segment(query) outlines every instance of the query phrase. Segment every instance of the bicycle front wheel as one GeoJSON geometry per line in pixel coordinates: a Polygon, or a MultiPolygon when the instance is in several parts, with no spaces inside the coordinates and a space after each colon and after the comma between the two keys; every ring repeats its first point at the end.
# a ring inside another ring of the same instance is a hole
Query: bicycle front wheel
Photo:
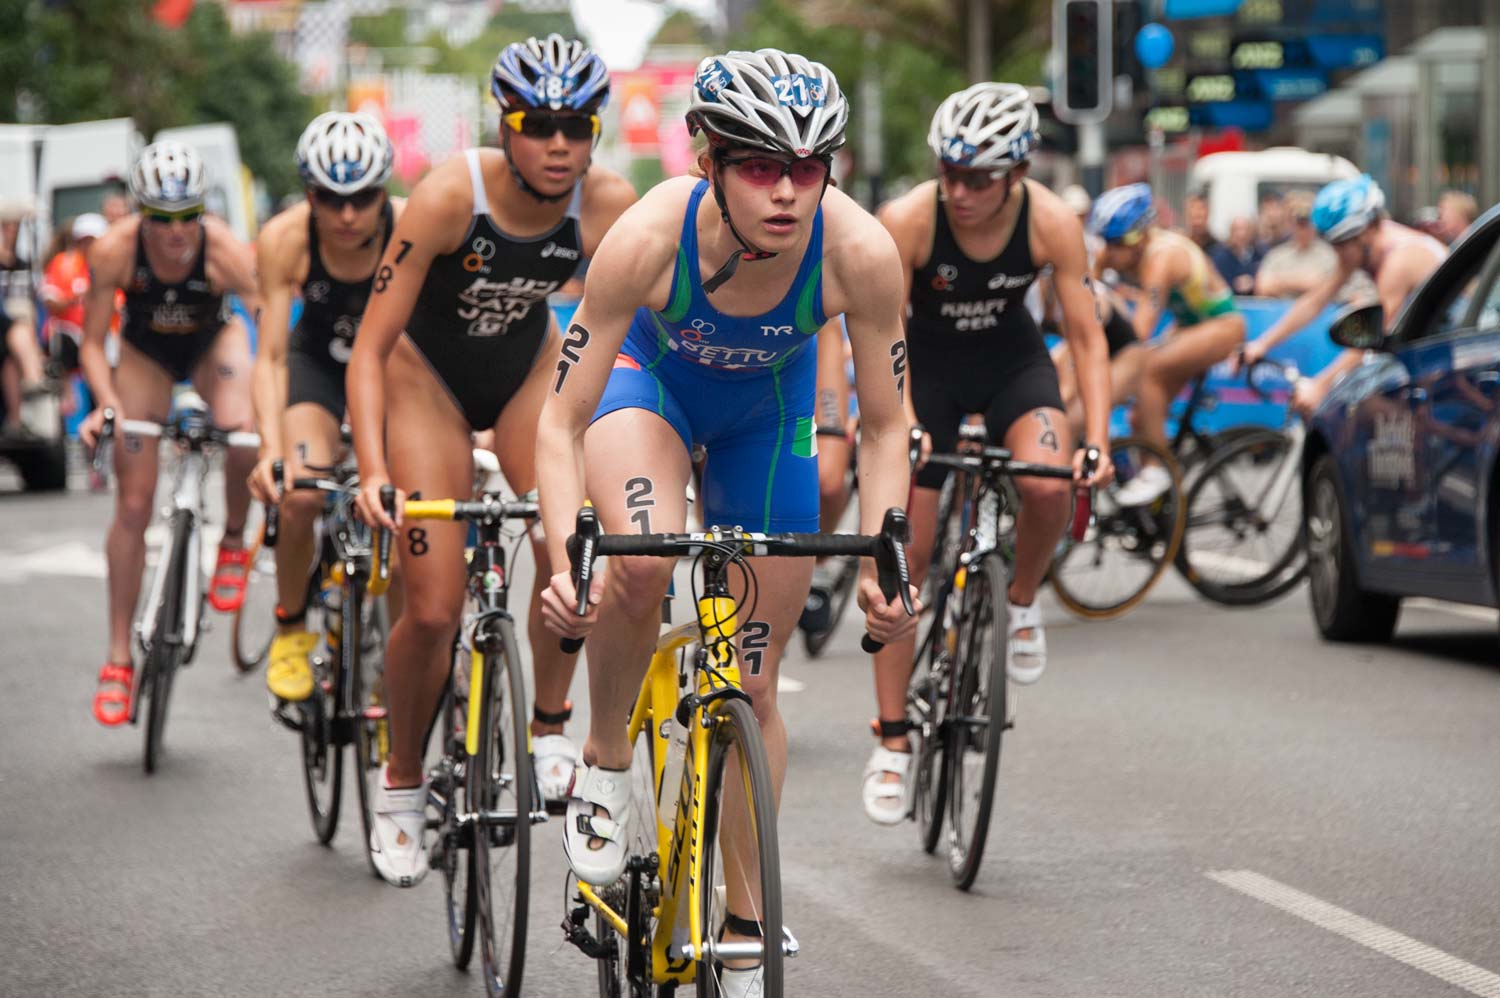
{"type": "Polygon", "coordinates": [[[1217,451],[1201,470],[1187,494],[1187,530],[1177,558],[1178,569],[1198,593],[1223,605],[1254,605],[1279,596],[1301,580],[1306,563],[1302,532],[1302,501],[1299,469],[1288,464],[1296,460],[1297,449],[1288,434],[1266,431],[1244,435],[1217,451]]]}
{"type": "Polygon", "coordinates": [[[298,706],[302,721],[300,740],[307,801],[315,835],[321,844],[328,845],[336,833],[340,810],[343,779],[343,763],[342,748],[335,738],[338,703],[335,663],[329,661],[326,651],[312,656],[313,688],[311,696],[298,706]]]}
{"type": "MultiPolygon", "coordinates": [[[[913,810],[923,851],[929,854],[934,852],[940,839],[946,798],[947,783],[945,769],[947,757],[945,740],[941,734],[945,729],[948,678],[952,672],[947,640],[949,631],[945,624],[945,607],[934,606],[927,634],[918,648],[917,657],[907,695],[907,707],[913,755],[913,810]]],[[[946,598],[957,598],[950,591],[946,598]]]]}
{"type": "MultiPolygon", "coordinates": [[[[264,546],[264,524],[251,530],[256,539],[250,550],[244,600],[234,615],[231,632],[231,650],[235,667],[242,673],[256,669],[266,658],[276,630],[275,609],[278,601],[274,551],[264,546]]],[[[263,507],[256,503],[252,507],[252,514],[263,507]]]]}
{"type": "MultiPolygon", "coordinates": [[[[718,998],[725,993],[721,975],[725,968],[714,956],[714,943],[718,940],[726,913],[758,923],[764,946],[757,973],[759,988],[735,991],[780,998],[783,993],[783,915],[775,796],[760,730],[749,702],[735,699],[723,701],[715,717],[707,762],[704,801],[703,876],[698,886],[700,922],[709,938],[706,955],[695,967],[698,998],[718,998]]],[[[745,961],[728,960],[731,969],[745,961]]]]}
{"type": "MultiPolygon", "coordinates": [[[[485,695],[481,706],[479,754],[469,760],[468,779],[469,796],[476,806],[477,823],[472,840],[472,877],[477,897],[479,938],[486,990],[490,998],[520,993],[524,965],[529,893],[529,864],[531,817],[535,777],[528,745],[524,684],[514,633],[508,618],[494,620],[500,651],[484,656],[485,695]]],[[[471,683],[482,679],[471,675],[471,683]]]]}
{"type": "Polygon", "coordinates": [[[183,613],[192,611],[183,607],[184,572],[198,570],[189,562],[192,522],[187,511],[178,510],[171,516],[168,542],[160,556],[167,560],[162,569],[166,574],[150,642],[145,653],[145,672],[139,691],[147,700],[144,740],[143,767],[147,774],[155,773],[160,758],[168,705],[176,671],[183,658],[183,613]]]}
{"type": "Polygon", "coordinates": [[[1004,669],[1008,620],[1004,596],[1007,579],[1001,557],[992,551],[968,571],[963,592],[946,728],[949,819],[948,862],[950,873],[959,889],[968,890],[978,875],[994,802],[1002,737],[1006,721],[1006,681],[1004,669]]]}
{"type": "Polygon", "coordinates": [[[352,584],[346,583],[344,592],[343,663],[348,690],[349,718],[341,727],[352,750],[353,773],[357,783],[366,856],[373,874],[378,877],[369,848],[370,834],[374,821],[373,806],[380,770],[388,755],[389,735],[383,676],[383,660],[387,628],[384,604],[380,599],[364,596],[365,578],[356,575],[352,584]]]}
{"type": "Polygon", "coordinates": [[[1101,620],[1120,616],[1141,603],[1172,562],[1181,544],[1185,524],[1182,479],[1177,464],[1162,447],[1142,438],[1128,437],[1111,442],[1111,455],[1118,481],[1096,493],[1094,524],[1082,542],[1065,541],[1052,561],[1049,576],[1058,599],[1070,612],[1085,619],[1101,620]],[[1150,463],[1171,470],[1171,487],[1147,505],[1125,507],[1116,502],[1117,491],[1150,463]]]}
{"type": "Polygon", "coordinates": [[[436,724],[445,751],[430,784],[429,804],[437,810],[436,842],[431,861],[443,877],[446,915],[452,958],[458,969],[466,969],[472,956],[477,905],[474,891],[472,838],[473,824],[463,824],[459,817],[474,811],[468,799],[467,758],[464,751],[465,699],[457,696],[451,677],[439,706],[436,724]]]}

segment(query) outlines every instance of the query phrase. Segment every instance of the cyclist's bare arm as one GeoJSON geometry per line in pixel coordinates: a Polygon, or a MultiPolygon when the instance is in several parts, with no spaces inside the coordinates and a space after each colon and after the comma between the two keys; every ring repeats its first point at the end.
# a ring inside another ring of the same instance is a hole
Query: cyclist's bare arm
{"type": "Polygon", "coordinates": [[[1336,297],[1340,288],[1354,272],[1340,265],[1333,273],[1296,299],[1287,311],[1269,328],[1246,347],[1246,360],[1250,361],[1262,358],[1275,346],[1300,330],[1317,317],[1336,297]]]}
{"type": "MultiPolygon", "coordinates": [[[[87,259],[91,277],[90,286],[84,301],[83,339],[80,348],[80,367],[99,409],[120,409],[120,401],[114,387],[111,369],[105,353],[105,345],[110,323],[114,313],[116,292],[128,284],[134,263],[134,251],[138,218],[112,226],[89,250],[87,259]]],[[[101,422],[89,419],[79,431],[85,444],[92,446],[101,422]]]]}
{"type": "MultiPolygon", "coordinates": [[[[252,402],[261,439],[260,458],[273,460],[285,457],[281,430],[281,416],[287,405],[287,356],[291,308],[308,266],[308,245],[305,213],[298,208],[281,213],[266,224],[257,242],[257,256],[261,293],[257,324],[257,352],[252,375],[252,402]]],[[[267,487],[274,494],[273,483],[252,481],[252,489],[262,501],[268,501],[267,487]]]]}
{"type": "Polygon", "coordinates": [[[568,566],[565,539],[573,532],[574,518],[584,501],[583,439],[638,307],[664,308],[668,300],[685,204],[695,181],[686,177],[680,182],[659,186],[628,208],[602,239],[590,265],[583,298],[563,338],[556,364],[556,372],[539,419],[536,456],[537,477],[543,523],[552,566],[568,566]]]}
{"type": "Polygon", "coordinates": [[[1108,347],[1094,295],[1089,282],[1087,253],[1084,246],[1082,227],[1074,214],[1058,197],[1041,185],[1027,182],[1031,195],[1031,243],[1036,264],[1050,263],[1053,269],[1051,283],[1062,313],[1062,331],[1071,353],[1077,374],[1079,395],[1085,409],[1085,440],[1102,447],[1108,439],[1108,423],[1111,407],[1111,388],[1108,347]]]}
{"type": "Polygon", "coordinates": [[[389,482],[384,446],[385,428],[385,367],[390,354],[405,327],[434,258],[455,251],[464,238],[472,213],[472,197],[465,156],[455,156],[427,175],[409,196],[375,272],[370,298],[357,332],[346,374],[346,394],[355,451],[363,485],[358,503],[363,518],[392,530],[396,525],[380,506],[378,499],[379,485],[389,482]]]}
{"type": "Polygon", "coordinates": [[[215,216],[205,215],[203,221],[206,237],[206,273],[211,287],[218,291],[237,294],[250,314],[254,315],[259,306],[255,255],[251,247],[241,242],[224,222],[215,216]]]}
{"type": "Polygon", "coordinates": [[[1140,273],[1140,294],[1132,320],[1132,325],[1135,336],[1142,343],[1148,342],[1156,330],[1170,295],[1177,282],[1175,259],[1179,248],[1171,247],[1148,254],[1141,264],[1140,273]]]}
{"type": "MultiPolygon", "coordinates": [[[[931,182],[920,184],[911,191],[880,206],[876,214],[877,219],[895,242],[901,265],[901,303],[899,312],[903,326],[905,322],[906,304],[909,300],[914,270],[926,264],[930,253],[935,221],[932,206],[934,199],[931,182]]],[[[903,401],[910,426],[920,426],[908,390],[903,401]]],[[[930,438],[924,445],[924,453],[930,449],[930,438]]],[[[941,377],[941,371],[932,375],[941,377]]]]}
{"type": "Polygon", "coordinates": [[[855,387],[861,414],[859,473],[861,531],[868,534],[879,533],[885,510],[893,506],[904,508],[909,488],[907,389],[910,375],[902,318],[906,302],[906,280],[901,253],[887,229],[839,190],[831,189],[824,196],[824,303],[828,314],[845,313],[855,366],[855,387]]]}

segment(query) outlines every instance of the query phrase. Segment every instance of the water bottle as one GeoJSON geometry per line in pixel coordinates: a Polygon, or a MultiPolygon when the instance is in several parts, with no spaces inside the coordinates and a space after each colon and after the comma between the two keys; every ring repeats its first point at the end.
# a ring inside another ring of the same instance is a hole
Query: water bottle
{"type": "Polygon", "coordinates": [[[662,781],[658,798],[658,818],[660,823],[669,828],[673,826],[680,793],[688,741],[688,729],[678,721],[675,713],[665,721],[667,745],[662,781]]]}

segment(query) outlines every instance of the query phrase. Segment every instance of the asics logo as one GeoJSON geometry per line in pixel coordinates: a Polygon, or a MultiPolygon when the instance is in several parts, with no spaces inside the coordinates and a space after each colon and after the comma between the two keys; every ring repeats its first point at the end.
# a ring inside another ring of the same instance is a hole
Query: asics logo
{"type": "Polygon", "coordinates": [[[1035,280],[1035,274],[1029,274],[1010,276],[1003,273],[997,273],[990,278],[987,285],[989,290],[1010,289],[1028,286],[1035,280]]]}
{"type": "Polygon", "coordinates": [[[554,243],[549,241],[540,252],[541,258],[549,258],[555,256],[561,259],[570,260],[577,260],[580,254],[579,250],[554,243]]]}

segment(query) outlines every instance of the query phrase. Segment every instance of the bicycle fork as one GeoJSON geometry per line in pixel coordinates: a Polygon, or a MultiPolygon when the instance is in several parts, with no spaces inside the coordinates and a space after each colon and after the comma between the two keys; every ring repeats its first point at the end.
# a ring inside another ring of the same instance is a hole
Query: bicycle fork
{"type": "Polygon", "coordinates": [[[201,455],[188,451],[180,460],[175,477],[172,502],[167,509],[168,536],[154,570],[148,600],[136,625],[136,638],[142,653],[148,650],[154,637],[160,610],[175,556],[176,531],[180,516],[186,517],[188,537],[183,551],[186,562],[182,567],[180,621],[171,623],[181,626],[180,634],[164,636],[170,641],[175,636],[189,653],[195,648],[198,633],[202,592],[200,508],[207,465],[201,455]]]}

